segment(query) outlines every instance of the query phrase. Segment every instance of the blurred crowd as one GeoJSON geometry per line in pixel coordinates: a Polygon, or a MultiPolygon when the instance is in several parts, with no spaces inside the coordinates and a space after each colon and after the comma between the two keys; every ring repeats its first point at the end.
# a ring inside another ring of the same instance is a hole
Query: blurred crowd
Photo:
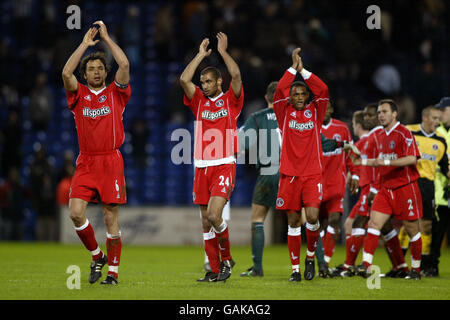
{"type": "MultiPolygon", "coordinates": [[[[216,33],[221,30],[228,35],[230,52],[240,66],[246,96],[244,110],[239,120],[242,124],[250,113],[265,107],[263,94],[268,83],[279,79],[286,68],[290,66],[290,53],[294,47],[299,46],[305,67],[320,76],[329,86],[335,117],[349,123],[353,111],[381,98],[393,98],[399,103],[401,123],[418,123],[421,110],[449,93],[450,84],[449,3],[443,0],[391,1],[346,0],[340,1],[314,0],[217,0],[211,1],[188,0],[184,1],[152,1],[157,8],[153,17],[147,17],[146,2],[94,1],[102,6],[115,5],[123,10],[107,11],[104,20],[111,34],[128,55],[133,71],[151,63],[162,64],[177,63],[179,72],[198,50],[198,46],[203,38],[210,37],[210,48],[216,49],[216,33]],[[370,15],[365,11],[370,4],[377,4],[381,9],[381,30],[368,30],[366,23],[370,15]],[[152,25],[150,34],[145,32],[151,20],[152,25]]],[[[45,144],[34,143],[30,161],[25,161],[27,155],[23,150],[25,136],[46,134],[56,114],[66,108],[55,96],[61,89],[61,71],[67,59],[80,42],[87,27],[94,21],[103,17],[86,9],[93,2],[85,1],[26,0],[7,0],[0,3],[0,239],[21,239],[58,240],[58,205],[65,205],[76,154],[71,148],[50,157],[45,144]],[[66,7],[76,3],[81,9],[82,30],[68,30],[66,26],[66,7]]],[[[185,125],[193,119],[188,109],[182,105],[182,92],[176,75],[169,79],[163,108],[154,109],[165,121],[185,125]]],[[[145,143],[150,133],[142,119],[125,119],[126,131],[131,141],[136,166],[145,167],[146,148],[145,143]]],[[[216,53],[204,62],[221,67],[226,85],[230,82],[223,64],[216,53]]]]}

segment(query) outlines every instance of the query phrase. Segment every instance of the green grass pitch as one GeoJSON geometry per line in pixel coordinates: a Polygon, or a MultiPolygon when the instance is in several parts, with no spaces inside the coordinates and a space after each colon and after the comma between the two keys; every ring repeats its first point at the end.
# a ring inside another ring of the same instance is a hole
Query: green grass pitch
{"type": "MultiPolygon", "coordinates": [[[[403,279],[380,279],[380,289],[368,289],[367,280],[359,277],[324,279],[315,277],[311,282],[303,280],[299,283],[287,282],[291,272],[287,247],[283,245],[271,246],[266,247],[264,253],[264,268],[265,276],[261,278],[242,278],[238,275],[251,265],[251,254],[249,246],[232,246],[232,255],[236,263],[232,276],[224,283],[197,283],[195,280],[203,275],[203,251],[201,247],[195,246],[172,247],[152,246],[123,246],[118,286],[103,286],[98,283],[105,278],[107,265],[100,281],[94,284],[88,283],[90,256],[81,244],[73,245],[34,243],[0,243],[0,299],[63,300],[107,300],[111,299],[128,300],[148,299],[153,300],[300,300],[308,299],[317,300],[337,299],[388,300],[395,299],[406,300],[425,299],[442,300],[450,299],[450,250],[446,249],[442,251],[439,278],[423,278],[419,281],[410,281],[403,279]],[[65,271],[71,265],[79,266],[81,270],[80,289],[68,289],[67,280],[71,275],[65,271]]],[[[378,248],[373,263],[379,265],[383,273],[391,268],[384,248],[378,248]]],[[[332,267],[344,261],[345,247],[338,246],[331,263],[332,267]]],[[[304,265],[304,248],[302,249],[301,269],[304,265]]],[[[406,258],[410,263],[409,253],[406,258]]]]}

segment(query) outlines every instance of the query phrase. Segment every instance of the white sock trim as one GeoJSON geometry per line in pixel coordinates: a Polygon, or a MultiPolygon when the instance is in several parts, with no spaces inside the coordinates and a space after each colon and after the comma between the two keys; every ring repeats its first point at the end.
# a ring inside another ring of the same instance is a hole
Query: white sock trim
{"type": "Polygon", "coordinates": [[[381,234],[379,230],[372,228],[368,228],[367,233],[370,233],[377,236],[381,236],[379,235],[381,234]]]}
{"type": "Polygon", "coordinates": [[[116,273],[118,273],[118,270],[119,266],[108,266],[108,271],[116,273]]]}
{"type": "Polygon", "coordinates": [[[397,269],[401,269],[409,267],[408,266],[406,262],[401,264],[400,264],[397,266],[396,267],[397,269]]]}
{"type": "Polygon", "coordinates": [[[225,220],[224,219],[221,225],[220,225],[218,229],[215,229],[213,226],[214,231],[217,233],[221,233],[227,228],[227,224],[225,220]]]}
{"type": "Polygon", "coordinates": [[[100,253],[101,251],[99,247],[97,245],[97,248],[95,250],[91,251],[90,251],[92,255],[93,256],[94,256],[100,253]]]}
{"type": "Polygon", "coordinates": [[[327,264],[329,264],[331,260],[331,257],[327,256],[324,256],[324,259],[327,264]]]}
{"type": "Polygon", "coordinates": [[[300,236],[301,234],[301,227],[294,228],[290,226],[288,226],[288,233],[286,233],[290,236],[300,236]]]}
{"type": "Polygon", "coordinates": [[[215,232],[213,231],[209,231],[211,232],[203,233],[203,239],[206,240],[210,240],[215,238],[216,236],[215,232]]]}
{"type": "Polygon", "coordinates": [[[351,234],[353,236],[361,236],[365,235],[366,231],[365,229],[361,228],[353,228],[351,234]]]}
{"type": "Polygon", "coordinates": [[[299,265],[292,265],[292,268],[293,272],[299,272],[299,265]]]}
{"type": "Polygon", "coordinates": [[[320,223],[318,220],[315,224],[311,224],[307,222],[306,223],[306,228],[311,231],[317,231],[320,227],[320,223]]]}
{"type": "Polygon", "coordinates": [[[329,226],[327,228],[327,232],[333,234],[335,234],[335,229],[333,227],[329,226]]]}
{"type": "Polygon", "coordinates": [[[383,236],[385,241],[387,242],[388,241],[395,237],[397,234],[397,232],[394,228],[392,231],[387,234],[388,235],[383,236]]]}
{"type": "Polygon", "coordinates": [[[414,242],[420,239],[421,238],[421,234],[419,231],[415,236],[410,239],[410,243],[413,242],[414,242]]]}
{"type": "Polygon", "coordinates": [[[420,268],[421,260],[414,260],[411,256],[411,267],[414,268],[420,268]]]}
{"type": "Polygon", "coordinates": [[[363,250],[363,261],[368,263],[371,264],[372,264],[373,259],[373,255],[365,252],[363,250]]]}
{"type": "Polygon", "coordinates": [[[89,223],[89,221],[87,218],[86,221],[82,226],[78,227],[74,227],[76,231],[81,231],[88,227],[89,223]]]}
{"type": "Polygon", "coordinates": [[[106,232],[106,237],[109,239],[117,239],[121,237],[121,232],[119,229],[118,235],[114,235],[107,233],[106,232]]]}
{"type": "Polygon", "coordinates": [[[312,257],[310,258],[314,257],[315,253],[315,250],[314,252],[310,252],[308,249],[306,252],[306,256],[308,257],[312,257]]]}

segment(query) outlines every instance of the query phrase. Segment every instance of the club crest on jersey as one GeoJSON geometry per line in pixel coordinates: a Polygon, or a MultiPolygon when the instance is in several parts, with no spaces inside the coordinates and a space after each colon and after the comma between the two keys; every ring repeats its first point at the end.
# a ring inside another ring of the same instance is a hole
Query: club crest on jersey
{"type": "Polygon", "coordinates": [[[100,103],[104,103],[102,102],[106,101],[107,98],[106,95],[103,95],[99,97],[98,102],[100,103]]]}
{"type": "Polygon", "coordinates": [[[220,108],[221,107],[224,105],[224,101],[222,99],[218,99],[220,100],[216,101],[215,105],[220,108]]]}
{"type": "Polygon", "coordinates": [[[228,115],[227,109],[222,109],[216,112],[212,112],[208,110],[203,111],[202,114],[202,119],[207,120],[213,121],[220,118],[227,117],[228,115]]]}
{"type": "Polygon", "coordinates": [[[336,133],[336,134],[333,135],[333,139],[338,141],[342,141],[342,139],[340,135],[336,133]]]}
{"type": "Polygon", "coordinates": [[[393,141],[392,140],[389,144],[390,149],[394,149],[395,147],[395,142],[393,141]]]}
{"type": "Polygon", "coordinates": [[[278,207],[282,207],[284,204],[284,200],[281,198],[277,198],[276,202],[276,206],[278,207]]]}
{"type": "Polygon", "coordinates": [[[432,148],[434,149],[432,150],[438,150],[438,145],[437,144],[433,144],[432,148]]]}
{"type": "Polygon", "coordinates": [[[304,115],[306,118],[311,118],[312,116],[312,112],[309,110],[305,110],[304,115]]]}
{"type": "Polygon", "coordinates": [[[90,117],[90,118],[94,119],[99,116],[104,116],[110,114],[111,112],[110,108],[107,106],[103,106],[103,107],[96,109],[91,109],[87,107],[83,108],[82,114],[86,117],[90,117]]]}

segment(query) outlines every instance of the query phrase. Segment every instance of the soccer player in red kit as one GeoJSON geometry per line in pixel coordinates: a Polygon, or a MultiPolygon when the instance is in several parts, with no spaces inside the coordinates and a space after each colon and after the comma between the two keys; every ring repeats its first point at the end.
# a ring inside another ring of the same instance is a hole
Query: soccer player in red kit
{"type": "MultiPolygon", "coordinates": [[[[351,159],[344,153],[342,148],[338,148],[333,152],[323,152],[324,166],[322,181],[323,187],[323,197],[320,208],[320,214],[321,224],[328,223],[325,236],[323,237],[324,259],[328,267],[336,246],[336,242],[340,237],[340,227],[341,217],[343,213],[344,198],[345,194],[347,177],[347,163],[351,166],[351,159]]],[[[330,102],[328,102],[324,119],[322,126],[322,133],[326,138],[353,143],[353,139],[347,124],[331,117],[334,110],[330,102]]]]}
{"type": "Polygon", "coordinates": [[[63,70],[62,75],[69,108],[73,114],[77,130],[80,153],[77,159],[75,173],[71,182],[69,206],[70,215],[79,238],[92,255],[91,271],[89,281],[94,284],[101,276],[101,269],[107,262],[108,266],[108,273],[106,278],[101,284],[118,284],[118,269],[120,261],[122,243],[118,220],[118,205],[126,203],[124,168],[123,159],[119,149],[124,140],[124,131],[122,116],[131,94],[129,68],[129,62],[125,54],[120,48],[109,36],[105,24],[101,21],[95,21],[96,26],[89,29],[82,42],[68,60],[63,70]],[[88,203],[102,201],[103,206],[104,220],[107,230],[107,237],[106,241],[107,255],[102,252],[97,243],[93,229],[86,216],[86,210],[88,203]],[[97,52],[88,55],[82,59],[83,55],[88,48],[97,44],[100,40],[94,40],[97,33],[110,49],[115,60],[118,65],[118,70],[112,83],[107,86],[105,82],[108,70],[104,54],[97,52]],[[75,76],[74,72],[80,62],[80,75],[87,82],[87,86],[80,83],[75,76]]]}
{"type": "MultiPolygon", "coordinates": [[[[368,223],[370,216],[370,210],[372,202],[380,187],[380,167],[356,166],[351,166],[352,178],[350,184],[350,192],[355,193],[357,187],[361,188],[360,198],[351,211],[348,218],[345,223],[345,228],[351,230],[351,236],[346,239],[346,260],[341,269],[337,270],[341,276],[353,276],[356,271],[354,264],[364,240],[368,223]]],[[[361,158],[376,158],[379,153],[378,147],[379,147],[380,136],[384,131],[383,126],[380,125],[377,113],[378,104],[368,104],[362,112],[362,118],[355,113],[353,123],[356,134],[361,136],[357,143],[361,151],[361,158]],[[364,128],[371,131],[366,132],[364,128]]],[[[392,270],[387,273],[379,276],[399,278],[403,278],[407,276],[408,268],[401,250],[398,234],[390,220],[386,222],[381,230],[387,253],[391,261],[393,266],[392,270]]]]}
{"type": "Polygon", "coordinates": [[[408,129],[397,121],[398,108],[394,100],[386,99],[378,102],[378,118],[384,129],[379,135],[378,149],[379,153],[376,158],[363,159],[359,158],[353,161],[355,165],[379,167],[381,187],[373,201],[368,226],[367,235],[364,241],[363,258],[363,264],[357,272],[365,278],[369,275],[374,253],[378,245],[378,240],[383,226],[393,215],[397,220],[401,220],[411,240],[411,270],[406,279],[420,279],[420,265],[422,245],[419,229],[419,220],[422,216],[422,199],[417,183],[419,174],[416,166],[420,153],[413,135],[408,129]]]}
{"type": "Polygon", "coordinates": [[[319,215],[319,209],[322,198],[322,181],[323,159],[320,132],[329,98],[327,85],[315,75],[303,68],[303,63],[299,55],[300,48],[295,48],[292,53],[293,64],[284,74],[278,83],[273,104],[279,127],[282,132],[282,143],[279,187],[276,204],[276,209],[281,210],[288,213],[288,246],[292,267],[292,273],[289,281],[301,281],[299,262],[301,239],[301,208],[305,207],[306,217],[307,247],[304,276],[306,280],[312,280],[315,272],[314,261],[316,248],[320,230],[319,215]],[[306,83],[299,81],[294,81],[297,73],[301,74],[306,83]],[[309,94],[307,87],[311,90],[315,99],[308,104],[309,94]]]}
{"type": "Polygon", "coordinates": [[[237,132],[237,120],[243,107],[244,93],[239,67],[227,51],[228,41],[227,36],[220,31],[217,35],[217,48],[224,61],[231,78],[230,88],[226,92],[222,92],[222,77],[219,70],[213,67],[208,67],[202,70],[200,74],[201,89],[192,82],[195,71],[204,58],[209,56],[213,50],[208,49],[209,39],[205,38],[200,45],[198,53],[187,66],[180,77],[180,83],[185,93],[184,102],[192,111],[196,119],[194,157],[195,172],[193,190],[193,201],[200,206],[202,217],[202,223],[205,251],[208,257],[212,271],[208,271],[205,277],[197,280],[203,282],[224,281],[230,277],[232,268],[228,227],[226,223],[222,218],[222,212],[225,205],[230,198],[235,183],[236,167],[236,155],[238,151],[237,132]]]}

